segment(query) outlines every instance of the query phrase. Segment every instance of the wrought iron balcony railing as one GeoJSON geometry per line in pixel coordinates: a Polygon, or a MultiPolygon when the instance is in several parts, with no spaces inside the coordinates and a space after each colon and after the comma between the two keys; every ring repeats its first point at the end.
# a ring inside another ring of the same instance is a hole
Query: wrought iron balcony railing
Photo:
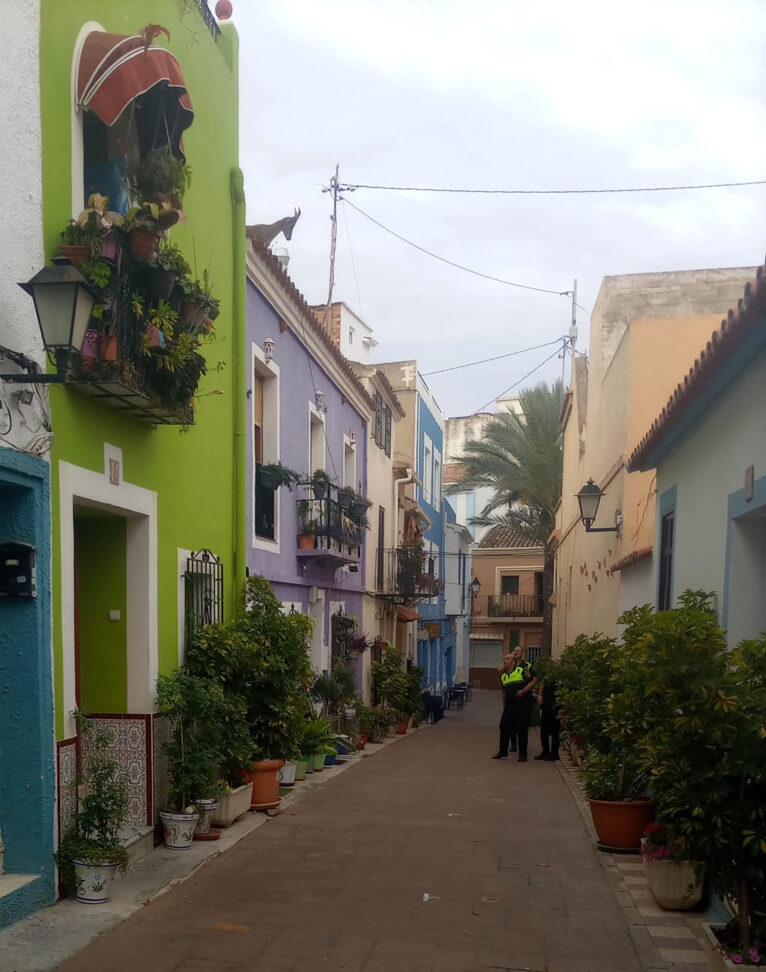
{"type": "Polygon", "coordinates": [[[303,556],[319,556],[348,563],[359,562],[365,530],[359,518],[349,510],[343,509],[337,500],[329,494],[321,498],[307,497],[296,501],[299,520],[299,530],[297,541],[299,554],[303,556]]]}
{"type": "Polygon", "coordinates": [[[402,602],[413,601],[438,596],[444,588],[443,584],[435,575],[435,561],[418,546],[403,546],[378,551],[376,578],[376,586],[379,593],[391,596],[402,602]]]}
{"type": "Polygon", "coordinates": [[[477,598],[473,612],[475,616],[485,614],[482,608],[486,610],[486,616],[500,618],[519,618],[542,617],[543,611],[543,600],[542,595],[534,594],[501,594],[499,595],[488,595],[485,604],[480,603],[484,598],[477,598]]]}

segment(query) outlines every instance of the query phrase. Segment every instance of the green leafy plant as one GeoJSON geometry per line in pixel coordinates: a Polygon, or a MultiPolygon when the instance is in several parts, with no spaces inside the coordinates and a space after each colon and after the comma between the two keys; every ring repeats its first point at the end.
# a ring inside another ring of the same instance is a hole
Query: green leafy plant
{"type": "Polygon", "coordinates": [[[259,470],[259,475],[264,485],[267,481],[274,490],[283,487],[283,486],[290,490],[302,479],[300,474],[278,462],[274,463],[265,463],[260,465],[259,470]]]}
{"type": "Polygon", "coordinates": [[[190,267],[180,249],[170,242],[163,241],[160,245],[156,254],[152,259],[148,261],[147,266],[171,272],[180,277],[190,273],[190,267]]]}
{"type": "Polygon", "coordinates": [[[319,528],[318,520],[312,516],[312,507],[310,501],[306,500],[300,500],[297,505],[297,510],[301,525],[301,534],[306,535],[316,535],[319,528]]]}
{"type": "Polygon", "coordinates": [[[105,290],[109,285],[112,278],[112,269],[109,264],[95,256],[91,255],[80,264],[80,271],[84,277],[99,290],[105,290]]]}
{"type": "Polygon", "coordinates": [[[179,201],[178,209],[191,180],[191,169],[180,159],[176,158],[167,147],[148,152],[130,165],[128,175],[135,197],[141,199],[150,199],[156,194],[177,196],[179,201]]]}
{"type": "Polygon", "coordinates": [[[368,736],[372,735],[375,724],[374,710],[369,706],[360,698],[356,696],[354,703],[355,718],[359,728],[359,732],[368,736]]]}
{"type": "Polygon", "coordinates": [[[92,253],[98,245],[98,241],[101,235],[97,226],[93,223],[87,222],[83,225],[76,220],[70,220],[61,234],[62,244],[69,246],[88,246],[92,253]]]}
{"type": "Polygon", "coordinates": [[[373,695],[377,702],[386,703],[404,715],[414,715],[422,718],[424,711],[421,695],[422,691],[421,684],[424,669],[414,666],[408,671],[404,671],[403,654],[399,648],[388,647],[383,650],[381,661],[372,663],[372,675],[373,695]]]}
{"type": "Polygon", "coordinates": [[[130,805],[130,779],[110,755],[110,748],[113,742],[113,733],[80,713],[75,713],[88,756],[84,773],[77,781],[86,791],[79,804],[72,828],[62,839],[56,857],[65,882],[70,886],[74,883],[74,861],[95,865],[114,864],[118,870],[126,870],[129,862],[128,854],[120,839],[120,832],[127,819],[130,805]]]}

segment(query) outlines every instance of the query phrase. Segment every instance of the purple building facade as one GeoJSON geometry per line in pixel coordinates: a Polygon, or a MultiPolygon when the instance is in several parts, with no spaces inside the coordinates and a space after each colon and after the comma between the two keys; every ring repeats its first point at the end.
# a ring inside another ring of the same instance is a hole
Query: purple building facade
{"type": "Polygon", "coordinates": [[[334,631],[355,617],[361,630],[367,532],[359,523],[361,509],[348,507],[344,485],[365,496],[367,492],[367,431],[375,404],[346,360],[336,348],[275,256],[257,244],[247,255],[248,436],[248,572],[268,579],[285,610],[309,614],[315,621],[311,655],[315,672],[330,670],[334,631]],[[277,462],[307,478],[318,470],[324,470],[332,482],[325,496],[318,499],[311,486],[274,487],[269,467],[277,462]]]}

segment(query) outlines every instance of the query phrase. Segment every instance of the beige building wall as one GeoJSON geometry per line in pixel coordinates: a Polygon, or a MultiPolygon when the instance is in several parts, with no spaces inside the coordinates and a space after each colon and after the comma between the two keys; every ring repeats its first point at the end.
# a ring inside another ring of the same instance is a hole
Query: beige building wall
{"type": "Polygon", "coordinates": [[[627,606],[626,593],[634,603],[655,602],[651,573],[642,560],[622,571],[611,569],[629,554],[653,545],[656,481],[653,473],[626,473],[624,463],[729,307],[735,305],[747,280],[755,274],[751,268],[730,269],[631,275],[605,278],[592,314],[589,360],[579,357],[573,363],[571,391],[562,411],[564,462],[562,497],[556,520],[556,567],[554,591],[553,653],[556,658],[579,633],[618,635],[617,617],[627,606]],[[594,527],[612,527],[618,509],[623,517],[621,537],[612,532],[587,534],[580,520],[576,494],[590,477],[605,491],[594,527]]]}

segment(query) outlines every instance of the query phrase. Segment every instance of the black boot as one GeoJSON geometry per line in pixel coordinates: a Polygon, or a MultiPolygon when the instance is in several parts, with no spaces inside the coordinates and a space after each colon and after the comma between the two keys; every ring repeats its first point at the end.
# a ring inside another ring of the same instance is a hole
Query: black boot
{"type": "Polygon", "coordinates": [[[507,753],[503,753],[499,751],[491,757],[493,758],[491,759],[500,759],[507,758],[507,753]]]}
{"type": "Polygon", "coordinates": [[[518,761],[521,762],[526,762],[527,760],[527,755],[525,754],[521,755],[521,753],[518,757],[518,761]]]}
{"type": "Polygon", "coordinates": [[[540,757],[546,761],[555,761],[556,757],[552,754],[549,753],[542,757],[540,757]]]}
{"type": "Polygon", "coordinates": [[[546,760],[551,758],[548,753],[544,752],[543,752],[533,758],[537,761],[543,760],[546,760]]]}

